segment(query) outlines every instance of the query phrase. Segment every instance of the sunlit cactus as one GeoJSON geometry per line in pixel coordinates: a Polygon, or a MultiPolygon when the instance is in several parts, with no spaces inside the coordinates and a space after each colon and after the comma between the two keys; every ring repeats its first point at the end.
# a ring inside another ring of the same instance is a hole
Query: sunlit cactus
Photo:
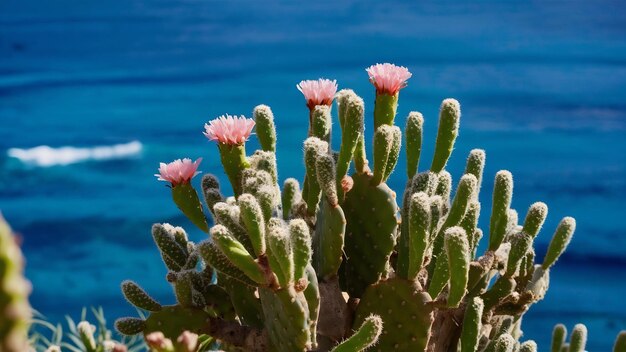
{"type": "MultiPolygon", "coordinates": [[[[458,101],[446,98],[441,104],[434,153],[428,167],[422,164],[423,125],[433,121],[416,111],[408,114],[404,132],[396,125],[399,94],[412,74],[405,68],[389,64],[376,64],[366,70],[376,90],[370,163],[366,153],[364,101],[349,88],[337,92],[336,80],[301,81],[296,87],[303,93],[308,111],[308,131],[302,131],[305,175],[302,181],[287,177],[281,189],[277,170],[275,117],[268,105],[254,107],[253,119],[225,115],[206,124],[205,136],[216,141],[234,196],[224,197],[231,189],[221,188],[213,175],[203,177],[202,190],[209,211],[205,213],[195,190],[189,189],[185,198],[174,197],[180,209],[204,232],[208,214],[212,219],[209,239],[198,244],[190,243],[182,229],[165,224],[155,224],[151,232],[166,266],[177,304],[163,307],[132,281],[122,283],[123,294],[132,305],[149,312],[146,319],[124,318],[117,321],[117,329],[124,334],[143,334],[153,350],[184,350],[180,336],[192,334],[217,340],[225,350],[266,351],[487,351],[506,352],[538,350],[535,341],[520,341],[522,316],[533,304],[544,298],[549,285],[550,270],[571,240],[575,227],[574,218],[565,217],[557,228],[544,259],[539,264],[533,246],[547,216],[547,206],[539,201],[531,205],[522,224],[511,204],[513,193],[513,175],[507,170],[496,172],[490,212],[487,230],[478,228],[481,206],[479,199],[486,157],[484,150],[473,149],[467,158],[464,175],[456,182],[446,169],[459,131],[462,110],[458,101]],[[392,190],[386,183],[400,159],[402,143],[406,147],[407,177],[405,190],[392,190]],[[341,143],[331,143],[332,103],[336,99],[341,143]],[[252,153],[245,146],[255,122],[261,150],[252,153]],[[487,238],[485,253],[477,254],[483,232],[487,238]]],[[[571,338],[570,351],[583,351],[587,332],[578,327],[571,338]]],[[[555,332],[559,340],[563,344],[565,334],[555,332]]],[[[623,337],[616,345],[624,346],[623,337]]]]}
{"type": "Polygon", "coordinates": [[[20,352],[29,351],[27,338],[29,323],[31,316],[31,309],[27,299],[31,289],[30,283],[24,278],[23,273],[24,260],[16,238],[13,234],[11,229],[0,213],[0,351],[11,352],[20,352]]]}

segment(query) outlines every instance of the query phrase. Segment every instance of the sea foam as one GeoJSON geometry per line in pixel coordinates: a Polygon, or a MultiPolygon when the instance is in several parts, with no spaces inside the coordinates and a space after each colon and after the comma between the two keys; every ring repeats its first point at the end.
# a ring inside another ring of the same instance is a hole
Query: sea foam
{"type": "Polygon", "coordinates": [[[7,151],[7,156],[18,159],[26,164],[42,167],[47,167],[59,165],[66,165],[88,161],[97,161],[126,158],[134,156],[140,153],[143,147],[139,141],[132,141],[132,142],[107,146],[83,147],[64,146],[55,148],[45,145],[27,149],[16,148],[12,148],[7,151]]]}

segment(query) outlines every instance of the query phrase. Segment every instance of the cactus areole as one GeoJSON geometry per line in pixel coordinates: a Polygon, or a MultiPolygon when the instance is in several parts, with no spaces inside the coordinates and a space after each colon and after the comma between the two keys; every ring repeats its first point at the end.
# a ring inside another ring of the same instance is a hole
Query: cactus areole
{"type": "MultiPolygon", "coordinates": [[[[130,303],[148,312],[146,319],[121,318],[116,326],[123,334],[143,334],[155,350],[181,350],[197,342],[189,336],[216,341],[221,349],[252,351],[512,351],[515,346],[525,351],[537,350],[533,341],[519,341],[521,317],[536,302],[545,297],[551,269],[572,238],[576,221],[568,216],[562,220],[542,262],[537,263],[533,244],[548,214],[545,203],[532,204],[522,224],[512,207],[513,177],[506,169],[495,174],[492,209],[483,208],[483,214],[490,213],[489,228],[477,228],[481,209],[479,196],[486,157],[484,150],[473,149],[468,156],[464,174],[457,183],[446,170],[459,130],[461,108],[458,100],[444,99],[438,119],[410,111],[403,130],[396,125],[399,94],[411,76],[407,68],[390,64],[375,64],[366,70],[377,93],[373,115],[366,119],[363,100],[349,88],[337,92],[337,82],[326,79],[300,82],[297,87],[303,94],[309,111],[302,111],[303,130],[305,176],[300,180],[286,178],[282,190],[278,183],[275,116],[266,104],[255,107],[251,118],[224,115],[204,125],[206,137],[216,142],[230,186],[221,188],[215,176],[205,174],[199,194],[190,183],[199,163],[186,159],[160,165],[159,179],[171,182],[174,201],[194,225],[210,235],[202,243],[192,243],[182,228],[161,223],[153,226],[153,236],[168,273],[177,303],[164,307],[134,282],[124,282],[122,291],[130,303]],[[399,160],[407,159],[406,189],[393,191],[387,184],[399,160]],[[433,156],[421,157],[424,124],[438,124],[433,156]],[[336,101],[341,143],[331,143],[332,105],[336,101]],[[255,125],[261,150],[249,152],[245,145],[255,125]],[[366,123],[374,132],[369,163],[364,132],[366,123]],[[484,232],[487,251],[477,254],[477,246],[484,232]],[[403,148],[407,158],[399,158],[403,148]],[[341,145],[333,152],[332,145],[341,145]]],[[[580,349],[586,332],[578,327],[571,343],[580,349]]]]}

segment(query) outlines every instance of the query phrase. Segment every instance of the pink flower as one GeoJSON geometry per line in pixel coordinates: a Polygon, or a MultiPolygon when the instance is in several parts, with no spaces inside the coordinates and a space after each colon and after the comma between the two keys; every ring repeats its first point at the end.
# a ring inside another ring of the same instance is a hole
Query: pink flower
{"type": "Polygon", "coordinates": [[[407,81],[412,75],[406,67],[396,65],[388,63],[380,64],[373,65],[366,69],[371,83],[375,86],[378,94],[384,94],[393,95],[397,94],[399,90],[407,86],[407,81]]]}
{"type": "Polygon", "coordinates": [[[232,145],[245,143],[244,142],[248,139],[255,124],[254,120],[245,118],[244,116],[233,116],[226,114],[228,115],[223,115],[211,121],[204,126],[206,131],[204,134],[209,140],[216,140],[220,143],[232,145]]]}
{"type": "Polygon", "coordinates": [[[308,80],[302,81],[296,86],[303,94],[307,102],[307,107],[311,110],[318,105],[331,105],[338,87],[336,81],[337,80],[321,79],[315,80],[308,80]]]}
{"type": "Polygon", "coordinates": [[[167,164],[165,163],[160,163],[159,174],[154,175],[159,178],[157,180],[170,182],[174,186],[184,183],[189,183],[193,177],[200,173],[196,170],[203,158],[199,158],[194,162],[190,159],[186,158],[184,159],[178,159],[167,164]]]}

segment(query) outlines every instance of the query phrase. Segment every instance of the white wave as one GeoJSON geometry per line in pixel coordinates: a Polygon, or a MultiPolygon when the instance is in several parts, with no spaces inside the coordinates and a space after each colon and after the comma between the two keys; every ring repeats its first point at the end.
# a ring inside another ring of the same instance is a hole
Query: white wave
{"type": "Polygon", "coordinates": [[[26,164],[44,167],[48,167],[58,165],[66,165],[93,160],[99,161],[104,160],[128,158],[136,155],[140,153],[143,147],[139,141],[132,141],[132,142],[107,146],[98,146],[87,148],[83,148],[68,146],[53,148],[45,145],[27,149],[12,148],[7,151],[7,156],[16,158],[26,164]]]}

